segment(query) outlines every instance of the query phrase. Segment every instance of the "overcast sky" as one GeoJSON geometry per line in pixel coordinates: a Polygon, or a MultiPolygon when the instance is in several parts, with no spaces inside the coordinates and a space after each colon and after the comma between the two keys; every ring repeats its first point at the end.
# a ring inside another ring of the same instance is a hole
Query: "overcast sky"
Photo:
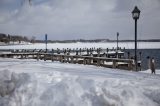
{"type": "Polygon", "coordinates": [[[138,21],[138,39],[160,39],[160,0],[32,0],[31,5],[30,6],[28,0],[0,0],[0,33],[10,34],[15,35],[22,35],[30,37],[34,36],[38,39],[44,39],[44,35],[47,33],[49,39],[53,40],[86,39],[116,39],[116,33],[119,32],[120,34],[120,39],[134,39],[134,21],[132,18],[131,12],[136,4],[141,11],[141,15],[138,21]]]}

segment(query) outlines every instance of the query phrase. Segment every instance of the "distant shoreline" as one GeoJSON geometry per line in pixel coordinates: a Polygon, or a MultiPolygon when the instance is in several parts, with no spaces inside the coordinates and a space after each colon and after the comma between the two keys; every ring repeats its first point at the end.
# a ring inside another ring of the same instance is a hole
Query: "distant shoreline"
{"type": "Polygon", "coordinates": [[[20,44],[22,43],[18,44],[8,44],[1,42],[0,41],[0,46],[6,46],[19,45],[29,45],[33,43],[28,43],[22,44],[24,43],[20,44]]]}
{"type": "MultiPolygon", "coordinates": [[[[117,40],[102,39],[88,40],[81,39],[77,40],[49,40],[46,42],[51,43],[106,43],[113,42],[117,42],[117,40]]],[[[148,40],[137,40],[137,42],[160,42],[160,39],[150,39],[148,40]]],[[[118,40],[118,42],[136,42],[133,40],[118,40]]],[[[35,40],[35,43],[44,43],[47,41],[41,40],[35,40]]]]}
{"type": "MultiPolygon", "coordinates": [[[[67,42],[59,41],[51,41],[53,42],[49,41],[48,40],[48,44],[53,44],[58,43],[62,44],[65,43],[63,44],[68,43],[68,44],[71,43],[76,43],[74,44],[79,43],[116,43],[117,41],[111,40],[113,41],[106,41],[96,42],[90,41],[86,42],[88,41],[83,42],[77,41],[73,42],[69,42],[65,41],[67,42]]],[[[14,44],[10,43],[12,44],[7,44],[3,42],[0,42],[0,46],[10,46],[14,45],[12,46],[17,45],[30,45],[37,44],[41,44],[46,43],[42,41],[42,42],[28,43],[16,43],[14,44]]],[[[134,41],[132,40],[121,40],[119,41],[117,42],[123,43],[134,43],[134,41]]],[[[149,40],[151,41],[143,40],[139,40],[136,42],[140,42],[138,43],[143,42],[150,42],[157,43],[155,42],[159,43],[160,41],[153,41],[149,40]]]]}

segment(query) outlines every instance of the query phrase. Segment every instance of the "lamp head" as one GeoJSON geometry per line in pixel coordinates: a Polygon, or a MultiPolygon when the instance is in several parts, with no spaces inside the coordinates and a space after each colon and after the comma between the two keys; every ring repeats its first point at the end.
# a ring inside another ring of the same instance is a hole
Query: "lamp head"
{"type": "Polygon", "coordinates": [[[140,15],[140,11],[136,5],[133,11],[132,10],[132,15],[133,19],[139,19],[140,15]]]}

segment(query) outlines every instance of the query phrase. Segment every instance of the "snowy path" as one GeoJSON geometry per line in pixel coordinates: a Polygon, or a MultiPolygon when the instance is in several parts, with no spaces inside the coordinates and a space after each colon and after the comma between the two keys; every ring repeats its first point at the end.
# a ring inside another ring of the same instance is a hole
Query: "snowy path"
{"type": "Polygon", "coordinates": [[[147,73],[131,72],[121,70],[109,69],[101,67],[90,66],[86,66],[77,64],[68,64],[52,62],[47,61],[49,62],[30,60],[4,59],[0,58],[0,93],[5,92],[4,88],[6,87],[9,91],[13,88],[15,89],[8,94],[2,97],[0,95],[0,106],[160,106],[160,75],[152,75],[147,73]],[[8,82],[5,81],[8,80],[8,82]]]}

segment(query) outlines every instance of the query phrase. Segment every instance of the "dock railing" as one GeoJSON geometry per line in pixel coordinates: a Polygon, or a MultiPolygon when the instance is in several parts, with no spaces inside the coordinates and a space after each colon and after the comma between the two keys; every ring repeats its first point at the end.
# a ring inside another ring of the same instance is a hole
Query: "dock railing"
{"type": "MultiPolygon", "coordinates": [[[[43,61],[49,60],[54,61],[58,61],[66,63],[78,64],[91,65],[95,65],[99,67],[115,68],[121,69],[132,70],[133,68],[133,59],[116,58],[112,58],[106,57],[106,54],[104,57],[100,57],[102,53],[98,53],[93,55],[92,53],[87,53],[87,55],[83,53],[79,53],[82,55],[77,55],[77,53],[69,53],[71,52],[63,53],[56,53],[55,50],[52,50],[47,52],[41,49],[37,50],[35,49],[33,50],[10,50],[10,52],[0,52],[0,57],[14,58],[27,59],[37,59],[37,61],[40,60],[45,60],[43,61]]],[[[85,52],[87,51],[82,51],[85,52]]]]}

